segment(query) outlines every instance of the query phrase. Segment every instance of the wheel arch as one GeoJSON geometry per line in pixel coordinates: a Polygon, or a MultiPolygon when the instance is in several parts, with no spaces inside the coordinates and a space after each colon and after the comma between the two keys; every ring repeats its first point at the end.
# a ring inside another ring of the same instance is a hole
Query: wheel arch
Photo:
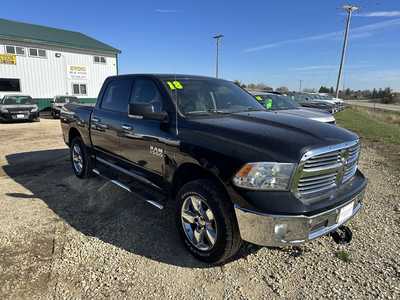
{"type": "Polygon", "coordinates": [[[213,181],[217,186],[219,188],[223,191],[228,200],[230,199],[229,194],[226,188],[223,180],[214,172],[201,166],[194,163],[188,162],[190,163],[185,163],[178,167],[175,172],[172,181],[171,198],[174,199],[181,187],[183,187],[187,183],[195,180],[202,179],[208,179],[213,181]]]}
{"type": "Polygon", "coordinates": [[[68,142],[70,146],[72,141],[72,140],[77,137],[83,138],[82,137],[79,131],[80,130],[78,130],[74,127],[73,127],[69,130],[68,135],[68,142]]]}

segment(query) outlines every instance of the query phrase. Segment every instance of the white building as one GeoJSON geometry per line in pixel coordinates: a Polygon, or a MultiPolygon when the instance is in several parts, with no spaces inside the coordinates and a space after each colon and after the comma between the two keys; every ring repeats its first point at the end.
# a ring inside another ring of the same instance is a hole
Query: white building
{"type": "Polygon", "coordinates": [[[0,19],[0,95],[20,93],[25,95],[29,95],[38,100],[48,101],[56,95],[75,95],[80,98],[92,99],[96,98],[105,78],[118,73],[118,58],[119,50],[78,32],[69,31],[42,26],[0,19]]]}

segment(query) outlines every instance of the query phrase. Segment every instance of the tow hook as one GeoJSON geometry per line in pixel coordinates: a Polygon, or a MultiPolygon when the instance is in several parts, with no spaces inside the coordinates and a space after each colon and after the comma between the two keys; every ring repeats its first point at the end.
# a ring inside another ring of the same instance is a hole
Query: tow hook
{"type": "Polygon", "coordinates": [[[351,242],[352,238],[352,232],[350,228],[346,226],[339,226],[336,231],[332,232],[330,235],[334,241],[338,244],[343,245],[348,244],[351,242]]]}

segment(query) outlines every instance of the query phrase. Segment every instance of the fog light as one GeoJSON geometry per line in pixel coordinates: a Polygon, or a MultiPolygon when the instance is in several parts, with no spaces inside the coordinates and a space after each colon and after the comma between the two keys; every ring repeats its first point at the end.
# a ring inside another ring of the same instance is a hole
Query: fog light
{"type": "Polygon", "coordinates": [[[275,236],[282,240],[285,236],[287,232],[287,224],[276,224],[274,228],[274,230],[275,236]]]}

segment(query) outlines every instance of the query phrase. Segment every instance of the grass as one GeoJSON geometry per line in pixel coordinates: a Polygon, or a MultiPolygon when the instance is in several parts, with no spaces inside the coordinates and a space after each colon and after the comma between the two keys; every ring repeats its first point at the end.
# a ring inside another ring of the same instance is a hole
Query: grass
{"type": "Polygon", "coordinates": [[[345,262],[348,263],[352,261],[349,253],[343,250],[339,250],[341,251],[337,251],[335,254],[336,257],[345,262]]]}
{"type": "Polygon", "coordinates": [[[400,145],[400,115],[395,113],[378,112],[360,108],[348,108],[343,111],[334,115],[339,125],[357,133],[362,138],[372,142],[379,142],[400,145]]]}

